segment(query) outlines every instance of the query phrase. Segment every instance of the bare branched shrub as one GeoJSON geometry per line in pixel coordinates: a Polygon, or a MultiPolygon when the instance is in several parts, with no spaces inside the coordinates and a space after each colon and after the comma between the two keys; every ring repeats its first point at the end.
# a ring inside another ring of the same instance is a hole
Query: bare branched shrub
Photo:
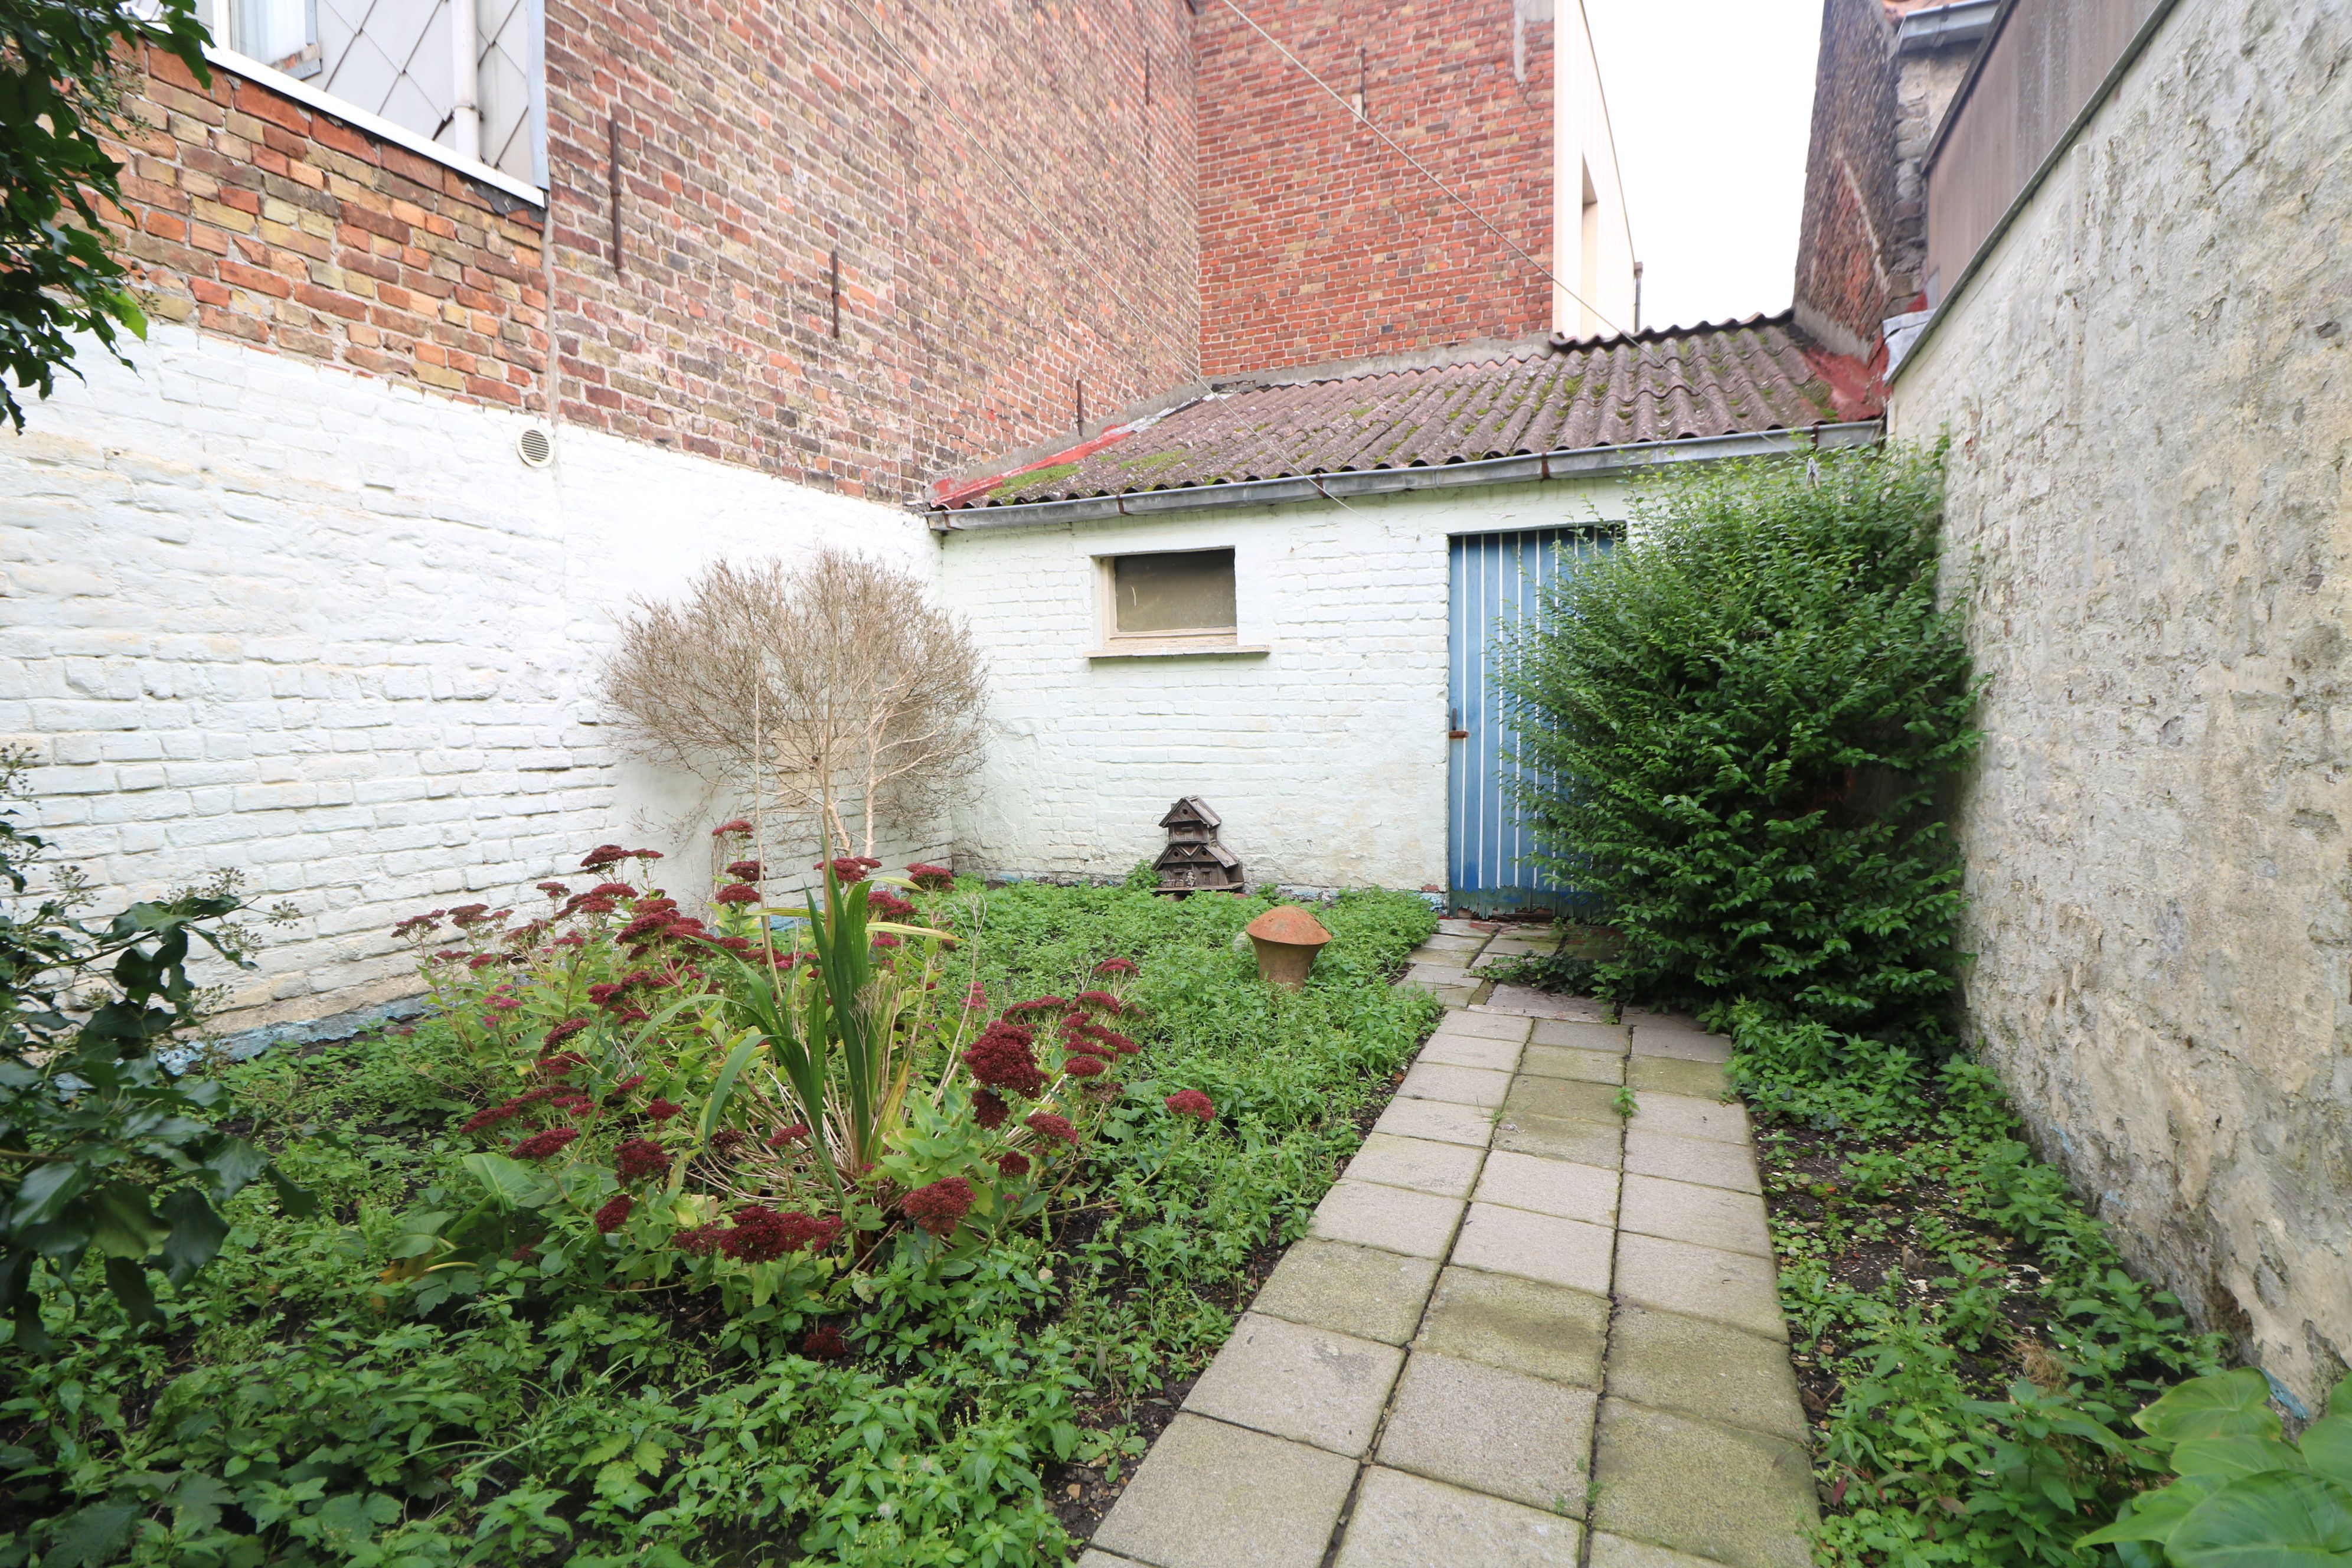
{"type": "Polygon", "coordinates": [[[606,670],[604,692],[634,749],[651,760],[681,765],[742,800],[773,806],[804,825],[830,856],[837,850],[873,854],[877,824],[917,825],[933,816],[979,761],[985,692],[980,653],[962,622],[925,602],[923,584],[910,573],[831,547],[794,568],[774,560],[710,565],[678,602],[637,601],[606,670]]]}

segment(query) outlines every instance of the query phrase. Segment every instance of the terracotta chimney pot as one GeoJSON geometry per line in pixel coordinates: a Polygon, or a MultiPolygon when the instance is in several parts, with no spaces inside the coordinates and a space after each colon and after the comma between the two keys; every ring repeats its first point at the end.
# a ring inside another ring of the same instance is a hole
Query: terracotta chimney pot
{"type": "Polygon", "coordinates": [[[1272,909],[1251,922],[1244,930],[1255,948],[1262,980],[1294,990],[1302,989],[1322,946],[1332,940],[1331,933],[1306,910],[1297,906],[1286,905],[1272,909]]]}

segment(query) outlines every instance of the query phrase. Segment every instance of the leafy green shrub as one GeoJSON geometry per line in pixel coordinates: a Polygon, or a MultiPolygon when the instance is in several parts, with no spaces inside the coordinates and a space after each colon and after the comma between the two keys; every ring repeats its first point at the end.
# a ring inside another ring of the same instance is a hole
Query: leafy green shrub
{"type": "Polygon", "coordinates": [[[25,757],[0,753],[0,1313],[12,1319],[14,1342],[38,1351],[49,1343],[40,1302],[49,1289],[72,1289],[85,1257],[96,1252],[106,1285],[134,1321],[159,1323],[150,1272],[181,1285],[214,1258],[229,1228],[216,1207],[266,1174],[297,1207],[308,1202],[249,1141],[220,1130],[230,1106],[219,1083],[167,1070],[154,1053],[197,1021],[201,994],[186,972],[194,942],[246,968],[252,933],[235,920],[246,907],[232,878],[133,905],[100,925],[79,916],[89,891],[68,869],[54,891],[27,904],[28,873],[47,844],[16,825],[25,757]]]}
{"type": "Polygon", "coordinates": [[[2296,1444],[2284,1441],[2282,1422],[2269,1408],[2269,1381],[2252,1368],[2183,1382],[2138,1413],[2134,1422],[2167,1452],[2166,1466],[2178,1479],[2127,1501],[2113,1523],[2075,1542],[2077,1550],[2112,1544],[2129,1568],[2227,1568],[2248,1563],[2318,1564],[2352,1563],[2352,1379],[2338,1384],[2325,1416],[2306,1428],[2296,1444]]]}
{"type": "Polygon", "coordinates": [[[1598,969],[1603,989],[1631,998],[1667,994],[1715,1005],[1740,998],[1843,1028],[1929,1029],[1951,985],[1959,877],[1936,795],[1977,744],[1967,720],[1974,695],[1958,615],[1935,605],[1942,460],[1939,453],[1820,455],[1662,477],[1638,495],[1625,541],[1560,574],[1512,649],[1507,680],[1531,760],[1520,803],[1558,876],[1600,901],[1625,947],[1598,969]]]}

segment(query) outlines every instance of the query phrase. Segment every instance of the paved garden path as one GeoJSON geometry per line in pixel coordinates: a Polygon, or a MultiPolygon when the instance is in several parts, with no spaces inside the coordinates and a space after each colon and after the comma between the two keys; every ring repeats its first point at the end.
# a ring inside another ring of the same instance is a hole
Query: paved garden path
{"type": "Polygon", "coordinates": [[[1530,945],[1479,923],[1446,921],[1407,976],[1448,1001],[1448,1012],[1380,1121],[1103,1521],[1080,1568],[1809,1568],[1815,1500],[1746,1116],[1721,1098],[1727,1042],[1672,1017],[1636,1014],[1612,1026],[1589,1005],[1486,983],[1476,965],[1530,945]],[[1622,1086],[1638,1105],[1629,1120],[1618,1109],[1622,1086]]]}

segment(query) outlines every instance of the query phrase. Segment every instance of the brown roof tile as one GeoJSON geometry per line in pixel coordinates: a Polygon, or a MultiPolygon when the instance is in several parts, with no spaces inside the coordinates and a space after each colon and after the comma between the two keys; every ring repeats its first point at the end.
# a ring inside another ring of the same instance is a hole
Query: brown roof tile
{"type": "Polygon", "coordinates": [[[951,509],[1065,500],[1296,476],[1431,466],[1586,448],[1785,429],[1875,417],[1882,408],[1866,368],[1812,343],[1786,315],[1574,342],[1556,337],[1512,346],[1481,359],[1402,369],[1348,370],[1270,384],[1229,383],[1172,410],[1111,428],[1060,452],[932,487],[931,505],[951,509]]]}

